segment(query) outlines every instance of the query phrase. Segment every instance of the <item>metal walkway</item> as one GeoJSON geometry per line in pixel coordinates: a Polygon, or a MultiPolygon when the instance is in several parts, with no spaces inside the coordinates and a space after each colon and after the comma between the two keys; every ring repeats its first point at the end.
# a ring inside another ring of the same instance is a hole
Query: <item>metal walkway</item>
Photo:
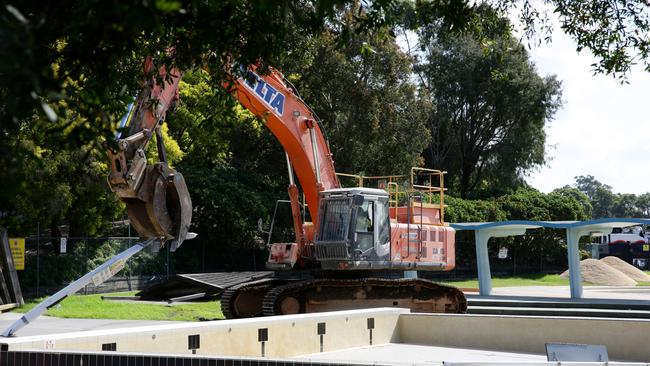
{"type": "Polygon", "coordinates": [[[168,281],[152,286],[138,293],[142,300],[149,299],[162,300],[199,293],[204,293],[214,295],[218,295],[226,289],[233,286],[246,282],[274,276],[274,272],[268,271],[259,271],[257,272],[221,272],[190,274],[181,274],[171,277],[168,281]]]}

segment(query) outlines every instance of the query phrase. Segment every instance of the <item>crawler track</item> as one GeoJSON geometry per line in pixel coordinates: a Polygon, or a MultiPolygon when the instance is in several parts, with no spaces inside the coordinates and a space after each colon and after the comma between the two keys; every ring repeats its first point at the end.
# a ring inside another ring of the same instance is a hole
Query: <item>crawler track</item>
{"type": "Polygon", "coordinates": [[[287,281],[270,278],[266,278],[258,280],[247,282],[231,287],[224,291],[221,297],[221,309],[224,316],[228,319],[255,317],[263,315],[262,306],[263,299],[268,291],[275,286],[285,285],[287,281]]]}
{"type": "Polygon", "coordinates": [[[441,285],[431,281],[422,279],[393,279],[367,278],[365,279],[315,279],[296,282],[274,287],[267,292],[264,298],[262,311],[264,316],[343,310],[377,307],[395,307],[410,308],[413,312],[458,313],[464,313],[467,309],[467,301],[462,291],[450,286],[441,285]]]}

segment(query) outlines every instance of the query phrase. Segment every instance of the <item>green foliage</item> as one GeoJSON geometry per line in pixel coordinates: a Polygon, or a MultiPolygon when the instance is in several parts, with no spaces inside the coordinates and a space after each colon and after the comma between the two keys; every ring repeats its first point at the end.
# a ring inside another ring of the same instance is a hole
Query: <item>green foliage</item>
{"type": "Polygon", "coordinates": [[[554,76],[540,77],[524,48],[511,34],[508,21],[497,16],[492,9],[483,6],[479,10],[481,22],[475,23],[471,31],[461,35],[451,34],[435,26],[422,28],[419,33],[423,57],[415,68],[421,80],[422,94],[435,108],[429,115],[427,123],[432,137],[431,143],[424,153],[428,167],[438,168],[443,167],[449,171],[448,181],[451,192],[461,197],[477,196],[480,191],[501,194],[506,189],[522,185],[522,175],[545,162],[545,123],[551,119],[560,104],[560,84],[554,76]]]}
{"type": "MultiPolygon", "coordinates": [[[[499,19],[515,7],[530,35],[545,35],[551,28],[544,11],[528,1],[496,0],[489,2],[498,11],[486,14],[484,3],[470,3],[463,1],[397,1],[383,0],[363,2],[349,0],[269,1],[224,0],[220,1],[172,0],[114,2],[65,0],[61,1],[26,1],[6,3],[0,11],[0,106],[0,165],[1,197],[13,197],[30,176],[24,165],[29,160],[41,160],[34,148],[20,138],[23,124],[27,122],[58,146],[73,150],[81,146],[98,146],[104,141],[111,141],[119,119],[143,80],[142,61],[148,56],[155,56],[157,64],[174,65],[186,71],[200,66],[212,75],[212,87],[218,87],[231,67],[256,63],[282,65],[289,60],[304,59],[306,37],[317,37],[327,30],[336,45],[355,48],[363,67],[375,62],[392,62],[382,56],[383,47],[374,34],[391,42],[391,33],[398,27],[414,30],[438,28],[444,32],[479,33],[483,52],[507,61],[509,56],[498,50],[503,44],[484,31],[494,24],[501,24],[499,19]]],[[[641,0],[575,2],[563,0],[555,0],[541,3],[560,16],[563,29],[577,41],[578,49],[588,48],[598,59],[596,71],[624,75],[636,61],[648,67],[648,19],[647,4],[641,0]]],[[[389,123],[387,126],[402,131],[387,139],[390,147],[404,149],[403,140],[415,135],[389,123]]],[[[380,117],[401,118],[403,113],[390,110],[405,100],[394,96],[388,97],[395,103],[381,111],[380,117]]],[[[540,149],[532,149],[528,159],[516,159],[516,163],[524,162],[524,169],[539,163],[540,149]]],[[[511,74],[494,67],[487,74],[496,81],[506,81],[511,74]]],[[[378,159],[370,165],[372,169],[386,169],[378,159]]],[[[408,161],[415,151],[407,151],[403,155],[408,161]]],[[[527,138],[539,137],[536,129],[527,138]]],[[[377,125],[372,116],[362,116],[377,125]]],[[[482,179],[470,178],[478,184],[483,184],[482,179]]],[[[518,47],[513,47],[515,54],[521,53],[518,47]]],[[[512,171],[505,178],[513,179],[512,171]]],[[[415,136],[418,141],[426,136],[415,136]]]]}
{"type": "MultiPolygon", "coordinates": [[[[589,219],[593,217],[593,207],[589,197],[578,189],[568,186],[564,186],[564,187],[553,190],[552,194],[559,196],[564,199],[568,200],[572,204],[579,204],[582,208],[582,212],[584,212],[584,218],[576,219],[577,220],[584,220],[589,219]]],[[[567,215],[562,215],[562,217],[567,217],[567,215]]]]}
{"type": "MultiPolygon", "coordinates": [[[[492,278],[492,286],[495,287],[530,286],[567,286],[570,280],[562,278],[556,274],[524,274],[522,275],[504,277],[506,276],[496,276],[492,278]]],[[[468,280],[464,280],[458,281],[454,280],[448,281],[441,281],[439,282],[461,288],[478,288],[478,279],[472,279],[468,280]]]]}
{"type": "Polygon", "coordinates": [[[264,262],[263,254],[260,250],[261,238],[256,225],[257,218],[267,218],[276,198],[284,196],[276,183],[255,173],[228,167],[218,167],[198,169],[182,164],[187,178],[194,205],[193,221],[191,230],[199,233],[199,237],[185,244],[179,251],[193,251],[199,259],[201,245],[205,245],[210,255],[204,259],[209,267],[227,270],[233,270],[253,267],[254,261],[264,262]]]}
{"type": "Polygon", "coordinates": [[[531,189],[519,189],[515,193],[503,196],[498,199],[500,206],[506,213],[508,220],[525,220],[548,221],[573,220],[586,220],[590,218],[589,213],[589,207],[585,206],[584,197],[577,195],[564,194],[563,191],[556,190],[548,194],[544,194],[538,191],[531,189]]]}
{"type": "Polygon", "coordinates": [[[0,224],[6,227],[15,235],[26,235],[35,232],[38,222],[43,229],[50,229],[53,236],[60,236],[59,226],[65,224],[69,225],[69,235],[100,235],[108,229],[110,222],[120,216],[122,208],[115,195],[111,193],[105,182],[108,169],[103,152],[93,147],[64,148],[51,140],[34,126],[24,122],[19,138],[39,159],[35,160],[25,156],[15,155],[15,159],[21,159],[22,173],[30,177],[29,184],[24,184],[14,187],[13,196],[0,196],[0,224]]]}
{"type": "Polygon", "coordinates": [[[593,218],[617,217],[622,218],[633,218],[650,217],[650,193],[638,195],[626,193],[614,193],[611,186],[602,183],[592,176],[588,175],[575,177],[575,183],[576,189],[582,192],[589,200],[593,207],[593,218]]]}
{"type": "MultiPolygon", "coordinates": [[[[334,28],[340,40],[399,22],[403,7],[410,8],[417,18],[442,17],[459,20],[450,23],[462,23],[462,13],[458,9],[468,10],[465,4],[451,6],[442,4],[413,7],[385,0],[362,3],[350,0],[276,1],[223,0],[219,1],[134,1],[117,3],[97,1],[26,1],[8,4],[0,9],[0,76],[3,82],[0,88],[0,133],[3,137],[0,144],[0,180],[10,188],[20,185],[28,176],[22,170],[23,157],[36,157],[17,139],[21,123],[32,118],[35,129],[48,134],[50,139],[60,145],[76,146],[111,141],[120,118],[144,78],[142,63],[147,56],[154,56],[157,65],[176,66],[185,71],[201,66],[211,74],[214,88],[220,86],[228,71],[239,72],[239,66],[252,64],[277,65],[303,51],[297,34],[316,35],[327,27],[334,28]],[[354,8],[355,22],[341,22],[337,11],[354,8]]],[[[0,191],[1,196],[12,196],[9,189],[0,191]]]]}
{"type": "MultiPolygon", "coordinates": [[[[170,136],[168,124],[162,124],[161,129],[161,134],[163,141],[163,145],[166,155],[167,161],[170,166],[173,166],[182,160],[184,153],[181,149],[177,141],[170,136]]],[[[148,145],[146,149],[146,154],[149,165],[158,161],[158,148],[155,140],[152,140],[148,145]]]]}
{"type": "MultiPolygon", "coordinates": [[[[449,206],[445,211],[445,221],[450,222],[483,222],[513,220],[538,220],[542,221],[585,220],[590,219],[591,207],[584,194],[572,188],[564,188],[545,194],[533,189],[523,189],[489,200],[467,200],[450,197],[444,199],[449,206]]],[[[490,254],[497,267],[510,266],[516,274],[517,266],[538,269],[546,262],[552,267],[563,267],[566,263],[566,253],[565,234],[562,230],[538,229],[521,236],[502,238],[494,238],[490,240],[490,254]],[[508,248],[509,256],[506,260],[497,259],[496,255],[501,247],[508,248]]],[[[473,233],[461,231],[457,233],[456,259],[462,265],[474,266],[475,252],[473,233]]]]}
{"type": "MultiPolygon", "coordinates": [[[[306,41],[309,46],[301,56],[306,59],[289,60],[282,68],[292,79],[307,104],[311,106],[321,118],[330,141],[337,171],[370,175],[404,174],[413,166],[422,165],[420,154],[430,139],[424,123],[431,107],[422,103],[416,95],[416,88],[411,79],[412,71],[410,57],[400,50],[394,37],[390,36],[388,29],[380,29],[370,35],[353,35],[341,46],[332,32],[325,32],[306,41]]],[[[350,14],[344,13],[340,17],[344,19],[350,14]]]]}
{"type": "MultiPolygon", "coordinates": [[[[191,230],[199,234],[196,239],[186,242],[173,256],[176,268],[181,268],[185,271],[200,271],[206,269],[227,270],[261,268],[264,261],[264,250],[259,246],[262,241],[256,223],[259,217],[267,220],[276,200],[286,198],[286,164],[281,146],[260,121],[226,95],[221,88],[213,88],[211,76],[203,71],[197,70],[186,74],[180,88],[181,100],[176,112],[168,118],[171,134],[183,152],[183,158],[176,168],[184,174],[192,198],[194,209],[191,230]]],[[[280,227],[289,225],[285,220],[279,219],[280,227]]]]}
{"type": "Polygon", "coordinates": [[[592,65],[594,72],[611,74],[624,80],[632,65],[641,64],[650,72],[650,62],[648,58],[650,50],[650,12],[648,12],[648,2],[644,0],[600,0],[588,1],[554,0],[536,3],[530,1],[498,0],[494,2],[504,5],[504,10],[514,7],[521,7],[519,16],[529,39],[539,39],[539,35],[549,40],[554,27],[548,13],[553,13],[558,15],[562,30],[576,42],[578,52],[586,48],[594,55],[597,61],[592,65]]]}
{"type": "Polygon", "coordinates": [[[506,220],[506,213],[502,210],[497,201],[493,200],[468,200],[447,196],[445,199],[445,204],[449,206],[445,210],[445,221],[450,222],[482,222],[501,221],[506,220]]]}
{"type": "Polygon", "coordinates": [[[592,175],[580,176],[575,178],[575,187],[589,197],[593,207],[593,215],[595,218],[610,217],[611,213],[611,208],[615,200],[615,196],[612,191],[612,187],[597,181],[592,175]]]}

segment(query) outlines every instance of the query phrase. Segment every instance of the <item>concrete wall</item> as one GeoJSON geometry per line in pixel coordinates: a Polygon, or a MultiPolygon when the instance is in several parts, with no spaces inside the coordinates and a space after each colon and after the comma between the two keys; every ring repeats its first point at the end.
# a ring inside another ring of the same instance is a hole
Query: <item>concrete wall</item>
{"type": "Polygon", "coordinates": [[[417,314],[403,314],[398,325],[399,340],[403,343],[455,347],[487,349],[522,353],[545,354],[545,343],[568,343],[606,345],[610,359],[621,361],[650,362],[650,347],[646,344],[650,338],[650,320],[565,318],[477,315],[417,314]]]}
{"type": "Polygon", "coordinates": [[[402,309],[386,308],[288,316],[178,324],[70,333],[45,336],[24,337],[0,339],[0,343],[6,344],[9,351],[34,349],[71,350],[78,351],[102,351],[102,345],[115,344],[115,352],[126,352],[172,354],[189,354],[193,353],[188,346],[188,337],[192,335],[200,335],[200,347],[194,351],[199,355],[238,356],[261,357],[263,347],[265,357],[288,357],[321,352],[321,337],[318,333],[318,323],[325,323],[325,332],[322,336],[322,352],[370,345],[370,331],[368,327],[368,318],[374,319],[374,329],[372,329],[372,343],[376,345],[400,341],[397,337],[397,325],[400,314],[408,312],[402,309]],[[268,340],[264,342],[259,341],[260,329],[267,329],[268,340]]]}
{"type": "Polygon", "coordinates": [[[545,342],[606,345],[610,359],[620,361],[650,362],[650,348],[646,344],[650,336],[650,320],[597,319],[593,318],[557,318],[483,315],[411,314],[406,309],[382,308],[289,316],[174,324],[68,333],[43,336],[0,338],[1,349],[5,351],[41,350],[97,352],[114,344],[113,350],[119,353],[143,353],[167,355],[187,355],[192,354],[222,357],[255,357],[286,358],[371,345],[367,319],[373,319],[372,344],[400,343],[538,354],[545,355],[545,342]],[[199,335],[200,345],[193,350],[189,346],[189,337],[199,335]],[[260,342],[259,337],[265,328],[268,336],[266,341],[260,342]],[[325,323],[324,335],[319,334],[319,323],[325,323]]]}

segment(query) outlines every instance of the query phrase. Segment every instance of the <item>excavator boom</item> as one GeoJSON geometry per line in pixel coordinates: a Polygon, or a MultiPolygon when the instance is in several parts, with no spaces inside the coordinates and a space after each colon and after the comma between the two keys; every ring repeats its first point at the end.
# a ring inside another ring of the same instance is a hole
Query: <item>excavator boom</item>
{"type": "Polygon", "coordinates": [[[111,163],[111,170],[107,179],[110,187],[126,205],[130,222],[142,238],[158,238],[162,242],[171,241],[171,251],[176,250],[188,236],[192,208],[191,199],[184,178],[168,164],[162,140],[161,124],[169,111],[174,109],[178,99],[178,87],[182,74],[179,70],[173,69],[168,72],[164,66],[155,71],[152,58],[147,58],[145,65],[145,73],[147,77],[140,92],[123,120],[117,140],[118,149],[111,149],[108,153],[111,163]],[[147,145],[155,134],[158,150],[158,162],[149,165],[145,152],[147,145]]]}
{"type": "Polygon", "coordinates": [[[243,106],[265,121],[266,125],[279,141],[285,151],[302,188],[312,220],[317,224],[320,191],[327,189],[339,188],[340,184],[335,172],[333,159],[324,133],[316,115],[302,100],[289,81],[277,70],[270,68],[269,74],[262,76],[256,73],[256,67],[251,67],[243,77],[235,80],[233,94],[243,106]]]}

